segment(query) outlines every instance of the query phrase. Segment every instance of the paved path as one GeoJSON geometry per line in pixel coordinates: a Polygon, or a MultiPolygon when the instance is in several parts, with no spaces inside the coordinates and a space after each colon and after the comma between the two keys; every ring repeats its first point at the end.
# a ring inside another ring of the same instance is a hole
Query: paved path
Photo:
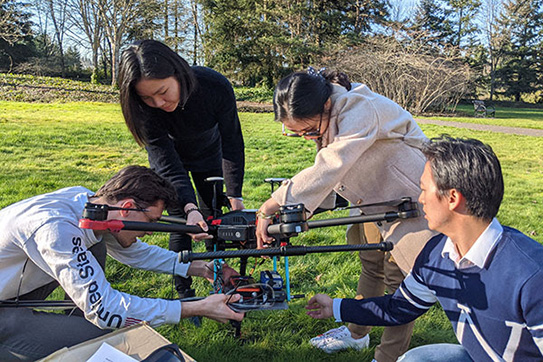
{"type": "Polygon", "coordinates": [[[538,129],[534,129],[514,127],[501,126],[493,125],[486,125],[480,124],[468,123],[449,121],[433,120],[429,119],[416,119],[416,122],[420,124],[433,124],[442,126],[446,126],[471,129],[475,130],[488,131],[502,133],[522,135],[538,137],[543,137],[543,130],[538,129]]]}

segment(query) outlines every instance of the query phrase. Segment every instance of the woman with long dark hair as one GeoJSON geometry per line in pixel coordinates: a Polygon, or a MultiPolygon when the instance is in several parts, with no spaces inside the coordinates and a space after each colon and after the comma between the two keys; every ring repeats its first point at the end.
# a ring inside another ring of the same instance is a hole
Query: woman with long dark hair
{"type": "MultiPolygon", "coordinates": [[[[307,71],[294,73],[282,79],[276,87],[274,95],[275,119],[283,124],[283,132],[314,140],[318,149],[314,164],[283,183],[258,210],[257,238],[260,248],[273,241],[266,229],[282,205],[303,203],[310,214],[317,209],[330,193],[335,192],[354,205],[370,204],[409,197],[416,201],[420,193],[419,180],[424,168],[425,158],[420,150],[427,139],[410,114],[393,101],[371,91],[367,86],[350,82],[344,73],[317,71],[311,68],[307,71]]],[[[363,298],[383,295],[385,288],[391,293],[395,291],[411,268],[418,253],[433,234],[429,229],[423,217],[404,219],[390,223],[377,223],[378,237],[372,236],[372,241],[382,239],[393,242],[395,246],[392,253],[374,252],[361,252],[360,257],[363,267],[357,294],[363,298]]],[[[369,327],[352,325],[336,328],[312,339],[311,344],[329,353],[348,348],[362,349],[369,345],[369,327]]],[[[375,358],[378,362],[394,361],[408,349],[413,323],[385,329],[380,345],[376,347],[375,358]]],[[[346,232],[349,243],[365,242],[365,234],[372,230],[353,226],[346,232]]],[[[359,212],[374,213],[386,211],[381,207],[362,207],[359,212]]]]}
{"type": "MultiPolygon", "coordinates": [[[[196,224],[207,230],[204,218],[219,212],[223,203],[235,210],[243,209],[242,190],[244,171],[244,144],[233,89],[228,80],[219,73],[206,67],[190,66],[184,59],[163,43],[152,40],[144,40],[130,45],[122,52],[119,75],[120,101],[126,124],[138,144],[145,147],[151,167],[174,185],[178,193],[179,205],[167,211],[173,216],[186,217],[188,225],[196,224]],[[213,183],[205,181],[210,177],[224,177],[228,201],[222,198],[222,182],[215,186],[220,192],[215,196],[213,183]],[[211,210],[214,198],[217,209],[211,210]],[[194,190],[192,182],[197,189],[198,202],[194,190]]],[[[170,238],[170,249],[176,251],[191,249],[191,237],[181,234],[172,234],[170,238]]],[[[176,287],[181,297],[190,297],[194,292],[190,287],[191,281],[176,277],[176,287]]],[[[207,233],[192,235],[194,241],[209,238],[207,233]]]]}

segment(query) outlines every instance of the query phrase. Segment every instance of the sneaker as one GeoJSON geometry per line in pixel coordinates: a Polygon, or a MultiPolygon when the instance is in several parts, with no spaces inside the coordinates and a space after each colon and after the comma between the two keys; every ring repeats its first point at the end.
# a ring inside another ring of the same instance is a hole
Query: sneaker
{"type": "Polygon", "coordinates": [[[327,353],[333,353],[344,349],[351,348],[359,350],[369,347],[369,335],[364,336],[363,338],[357,339],[352,338],[351,333],[346,326],[343,326],[329,331],[320,336],[314,338],[309,342],[314,346],[322,350],[327,353]]]}
{"type": "Polygon", "coordinates": [[[334,334],[340,333],[347,329],[349,329],[345,326],[340,326],[342,327],[335,328],[328,331],[315,337],[310,340],[310,344],[316,347],[319,345],[322,340],[331,335],[336,335],[334,334]]]}

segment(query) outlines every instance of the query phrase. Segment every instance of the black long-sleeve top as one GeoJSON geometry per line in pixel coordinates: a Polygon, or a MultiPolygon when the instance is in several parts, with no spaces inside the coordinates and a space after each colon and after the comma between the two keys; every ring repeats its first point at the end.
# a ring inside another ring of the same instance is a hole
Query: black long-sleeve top
{"type": "Polygon", "coordinates": [[[169,113],[156,108],[149,111],[150,116],[145,122],[144,127],[147,143],[146,149],[150,163],[157,173],[170,181],[176,189],[181,207],[190,202],[196,203],[196,198],[187,171],[204,172],[222,169],[228,197],[241,197],[244,172],[244,144],[233,89],[228,80],[218,72],[206,67],[194,66],[193,70],[197,80],[197,86],[184,106],[180,105],[174,112],[169,113]]]}

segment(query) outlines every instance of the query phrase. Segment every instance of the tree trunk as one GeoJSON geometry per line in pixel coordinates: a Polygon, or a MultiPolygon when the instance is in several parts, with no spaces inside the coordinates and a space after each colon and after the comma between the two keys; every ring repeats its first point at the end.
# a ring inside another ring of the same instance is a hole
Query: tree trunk
{"type": "Polygon", "coordinates": [[[197,4],[196,0],[192,0],[191,3],[192,12],[193,18],[194,34],[193,51],[193,65],[197,65],[198,49],[198,13],[197,4]]]}

